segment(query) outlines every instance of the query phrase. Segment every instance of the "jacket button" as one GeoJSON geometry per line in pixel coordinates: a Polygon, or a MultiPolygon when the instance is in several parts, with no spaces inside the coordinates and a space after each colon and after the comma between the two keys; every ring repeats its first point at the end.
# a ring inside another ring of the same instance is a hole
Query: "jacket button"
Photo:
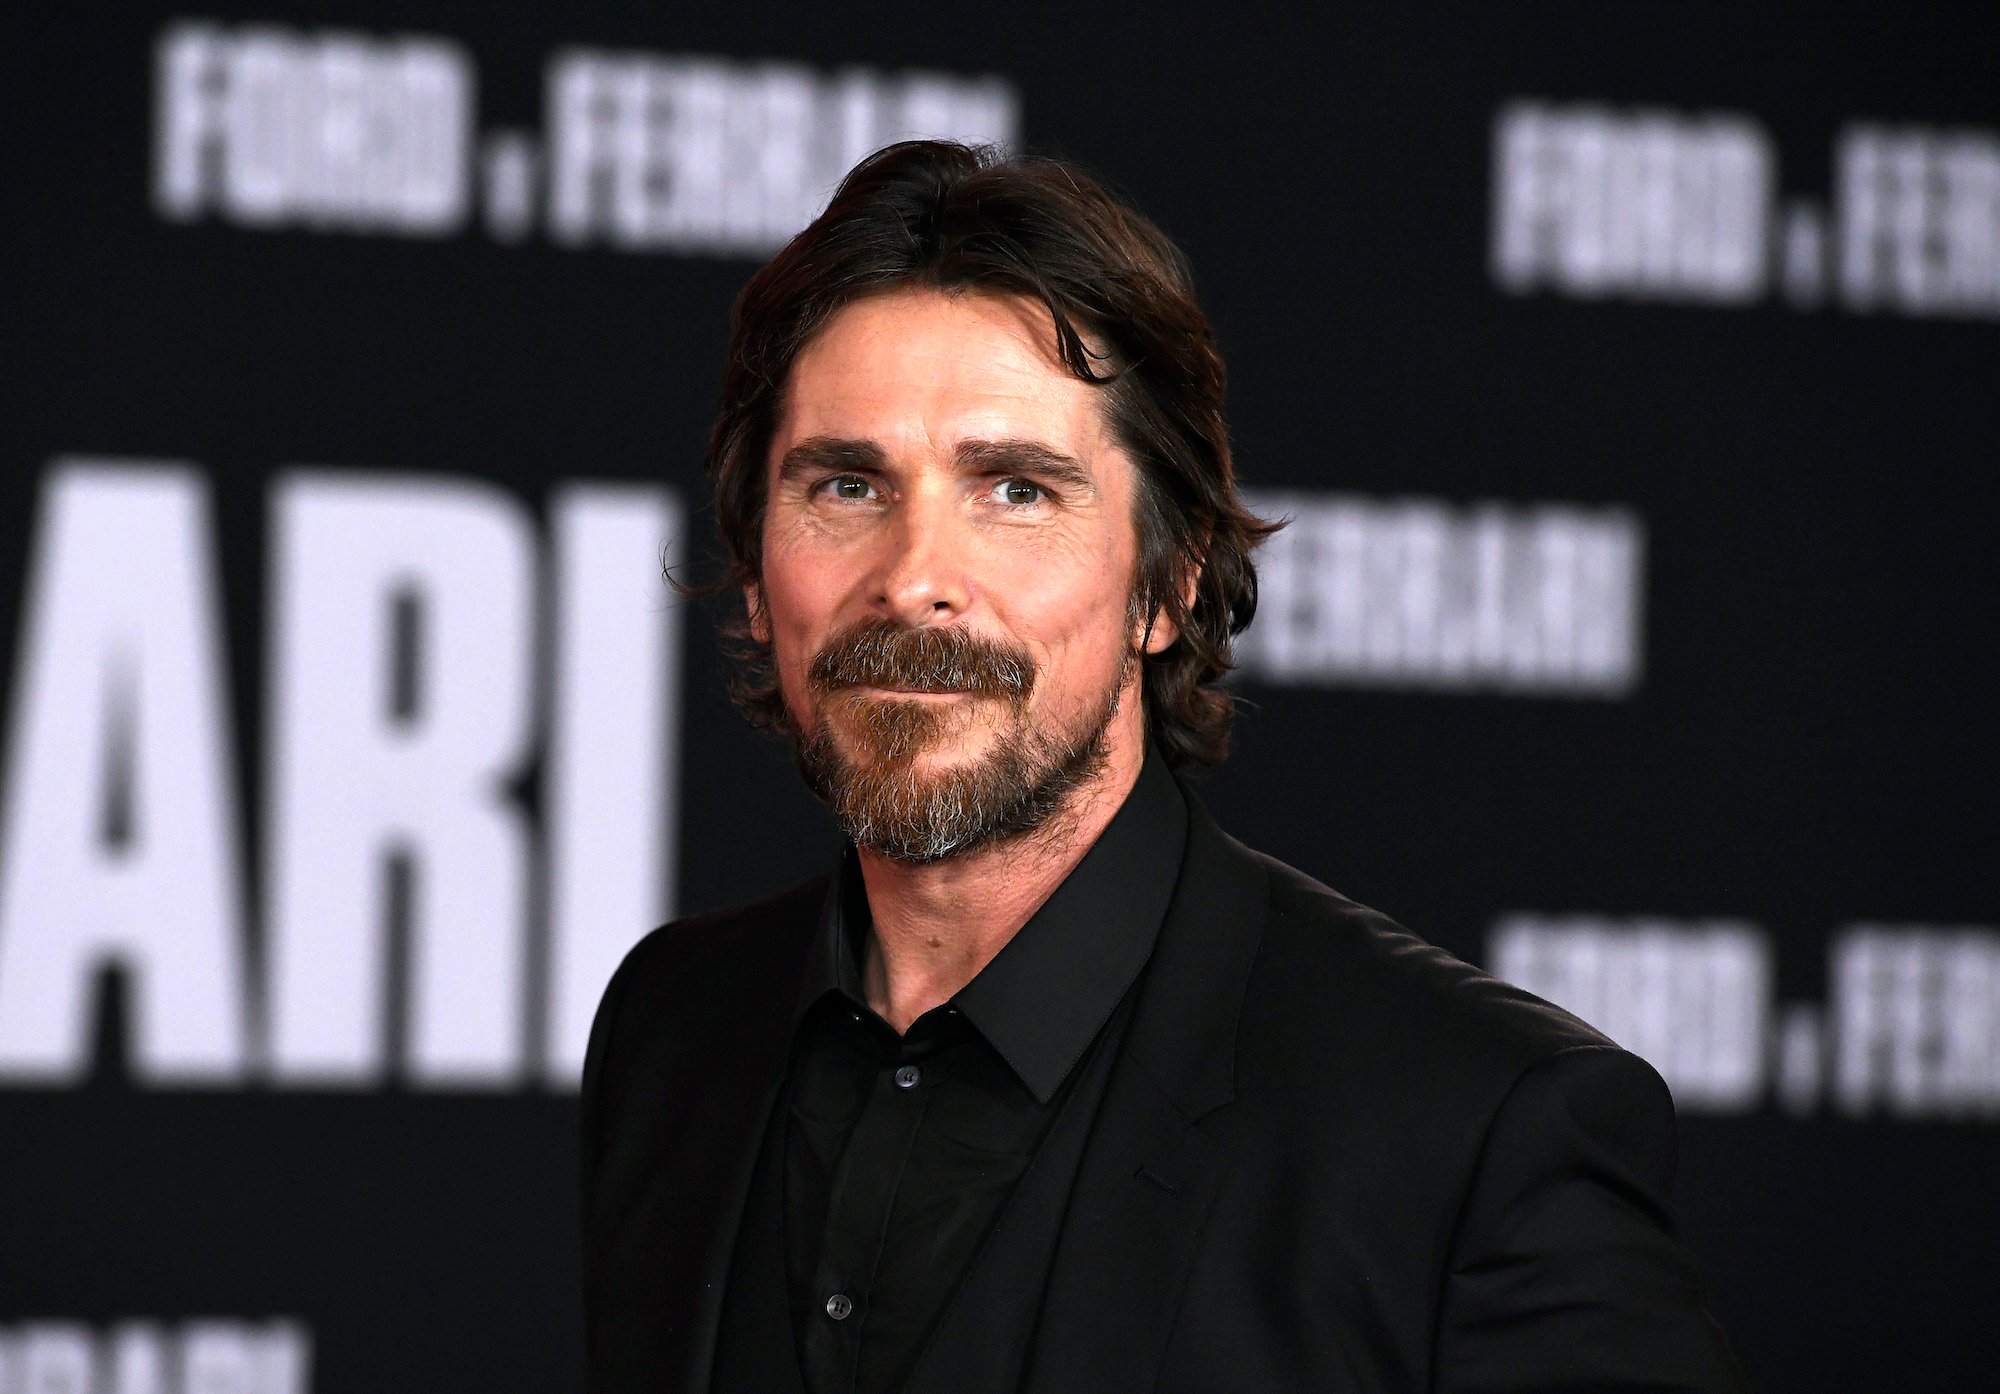
{"type": "Polygon", "coordinates": [[[904,1065],[895,1072],[894,1079],[897,1086],[903,1089],[910,1089],[920,1082],[921,1076],[919,1069],[913,1065],[904,1065]]]}
{"type": "Polygon", "coordinates": [[[835,1293],[826,1300],[825,1309],[828,1316],[837,1322],[843,1320],[851,1314],[854,1305],[851,1300],[845,1293],[835,1293]]]}

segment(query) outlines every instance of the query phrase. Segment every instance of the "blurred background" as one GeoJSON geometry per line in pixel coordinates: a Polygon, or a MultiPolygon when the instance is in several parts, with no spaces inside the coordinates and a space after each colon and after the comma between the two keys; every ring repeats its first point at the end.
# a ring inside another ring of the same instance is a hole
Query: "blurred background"
{"type": "Polygon", "coordinates": [[[1782,16],[1783,7],[1462,3],[1281,15],[1238,6],[927,8],[288,3],[45,7],[9,15],[0,150],[11,249],[0,269],[7,391],[0,475],[0,1394],[374,1394],[575,1389],[580,1375],[574,1080],[595,996],[624,947],[660,918],[757,896],[822,868],[836,840],[778,746],[749,734],[726,706],[711,617],[672,598],[660,564],[710,565],[716,551],[699,468],[733,293],[868,149],[916,133],[1062,153],[1102,173],[1186,248],[1231,365],[1238,460],[1263,509],[1294,519],[1264,554],[1264,609],[1244,641],[1237,751],[1204,792],[1225,828],[1596,1023],[1663,1071],[1682,1110],[1681,1211],[1717,1313],[1763,1391],[1987,1388],[2000,1361],[1991,1259],[2000,1240],[2000,743],[1996,743],[1995,447],[2000,419],[2000,22],[1918,7],[1782,16]]]}

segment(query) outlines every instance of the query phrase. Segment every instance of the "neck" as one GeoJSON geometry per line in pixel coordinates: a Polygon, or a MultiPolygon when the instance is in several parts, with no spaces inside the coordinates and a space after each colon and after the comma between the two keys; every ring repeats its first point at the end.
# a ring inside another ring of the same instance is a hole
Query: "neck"
{"type": "Polygon", "coordinates": [[[1075,791],[1060,813],[1037,832],[933,863],[915,865],[890,859],[863,847],[858,853],[874,927],[864,957],[863,981],[870,1006],[899,1033],[967,985],[1024,925],[1074,869],[1114,817],[1135,784],[1144,758],[1143,724],[1134,691],[1107,733],[1107,756],[1101,774],[1075,791]]]}

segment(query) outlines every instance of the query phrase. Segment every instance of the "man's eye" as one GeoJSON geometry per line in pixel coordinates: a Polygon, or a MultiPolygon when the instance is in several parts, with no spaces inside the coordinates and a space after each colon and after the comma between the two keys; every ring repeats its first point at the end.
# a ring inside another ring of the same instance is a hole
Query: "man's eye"
{"type": "Polygon", "coordinates": [[[993,497],[998,501],[1013,507],[1025,507],[1041,502],[1046,495],[1042,487],[1030,481],[1016,478],[1001,480],[994,488],[993,497]]]}
{"type": "Polygon", "coordinates": [[[873,496],[873,489],[870,481],[860,476],[844,475],[832,477],[821,484],[821,490],[836,498],[854,500],[864,500],[873,496]]]}

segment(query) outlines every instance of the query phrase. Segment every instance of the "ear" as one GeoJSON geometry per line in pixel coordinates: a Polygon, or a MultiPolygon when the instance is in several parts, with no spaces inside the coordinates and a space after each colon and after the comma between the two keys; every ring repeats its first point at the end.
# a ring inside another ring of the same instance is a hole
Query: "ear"
{"type": "Polygon", "coordinates": [[[764,607],[762,592],[759,584],[752,582],[742,586],[750,629],[753,638],[760,644],[769,645],[772,641],[772,633],[767,612],[764,607]]]}
{"type": "MultiPolygon", "coordinates": [[[[1162,653],[1176,642],[1180,633],[1164,606],[1157,607],[1138,638],[1148,655],[1162,653]]],[[[1201,570],[1199,564],[1188,571],[1182,586],[1183,613],[1191,613],[1196,601],[1201,570]]]]}

